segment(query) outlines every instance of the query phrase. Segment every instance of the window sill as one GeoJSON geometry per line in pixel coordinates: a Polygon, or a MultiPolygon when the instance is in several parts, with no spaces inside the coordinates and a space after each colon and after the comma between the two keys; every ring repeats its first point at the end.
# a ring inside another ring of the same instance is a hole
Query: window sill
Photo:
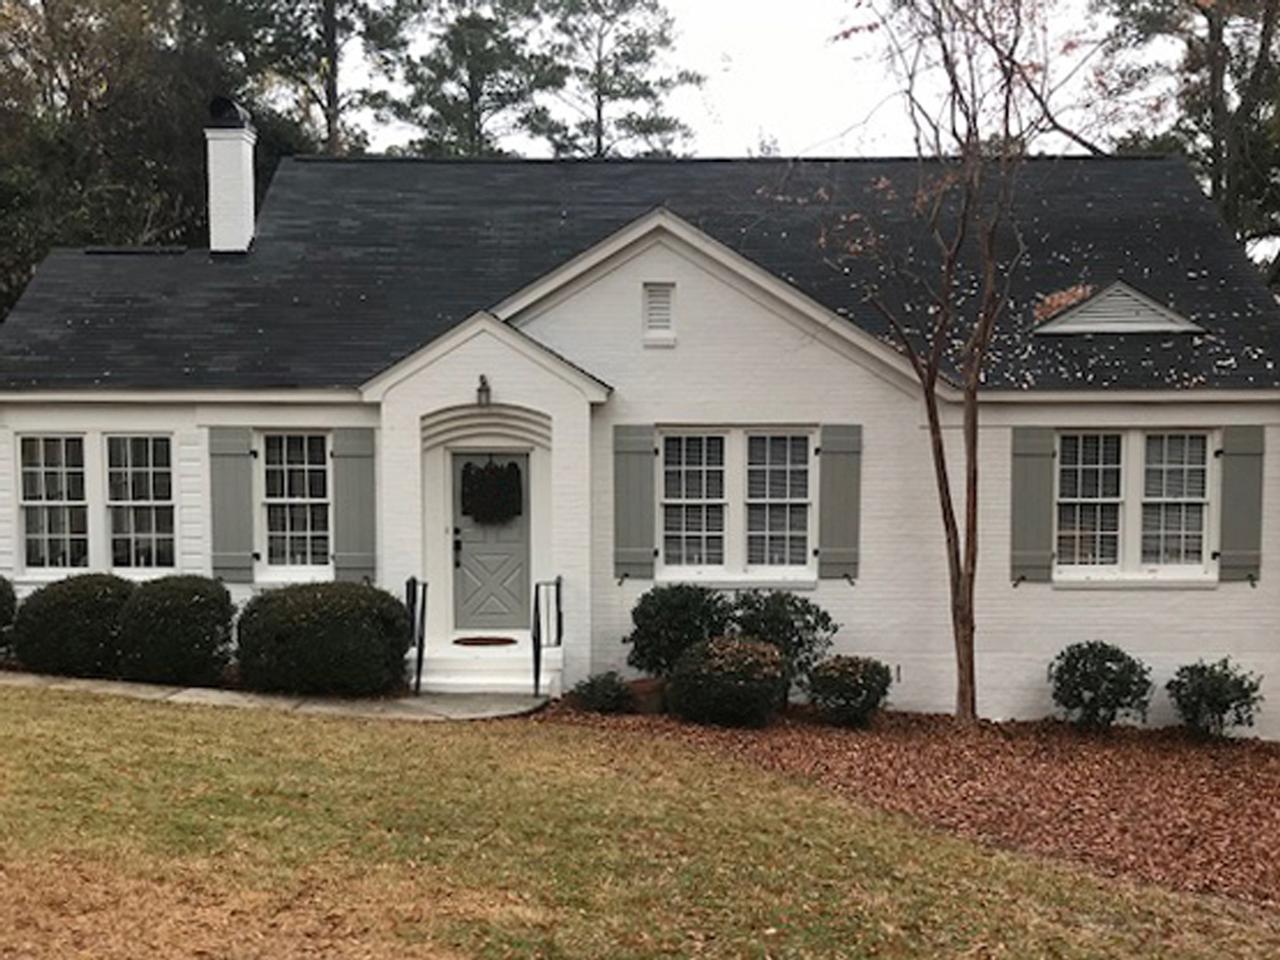
{"type": "Polygon", "coordinates": [[[720,571],[697,572],[693,571],[683,572],[668,569],[656,571],[654,582],[658,584],[693,584],[721,590],[749,589],[814,590],[818,587],[817,575],[809,571],[799,571],[795,573],[772,573],[764,574],[743,572],[739,573],[720,571]]]}
{"type": "Polygon", "coordinates": [[[167,567],[145,567],[113,568],[108,571],[112,575],[133,581],[141,582],[162,577],[175,575],[180,572],[176,566],[167,567]]]}
{"type": "Polygon", "coordinates": [[[334,571],[333,566],[309,568],[259,568],[255,570],[253,585],[264,587],[281,586],[304,583],[320,583],[334,581],[334,571]]]}
{"type": "Polygon", "coordinates": [[[1177,578],[1165,578],[1137,576],[1117,576],[1106,578],[1055,578],[1052,582],[1052,589],[1059,590],[1212,590],[1219,588],[1219,581],[1216,577],[1196,576],[1177,578]]]}

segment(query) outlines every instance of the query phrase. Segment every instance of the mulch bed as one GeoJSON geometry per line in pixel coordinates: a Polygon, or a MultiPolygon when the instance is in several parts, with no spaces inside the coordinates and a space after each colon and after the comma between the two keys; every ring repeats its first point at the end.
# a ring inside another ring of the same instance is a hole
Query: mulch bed
{"type": "Polygon", "coordinates": [[[1179,730],[1117,729],[1102,737],[1086,737],[1060,722],[959,724],[945,716],[886,713],[870,731],[850,731],[819,725],[798,712],[762,730],[703,728],[660,716],[600,716],[557,705],[538,716],[539,722],[562,722],[678,740],[695,747],[714,750],[773,771],[811,779],[839,793],[995,845],[1079,862],[1101,871],[1188,891],[1220,894],[1272,907],[1280,906],[1280,745],[1254,740],[1207,743],[1190,739],[1179,730]]]}

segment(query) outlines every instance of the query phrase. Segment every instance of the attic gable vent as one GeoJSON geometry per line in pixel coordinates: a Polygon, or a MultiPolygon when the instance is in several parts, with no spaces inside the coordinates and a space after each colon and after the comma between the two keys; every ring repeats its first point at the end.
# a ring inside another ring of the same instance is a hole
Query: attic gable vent
{"type": "Polygon", "coordinates": [[[675,339],[674,322],[674,296],[675,284],[668,282],[648,282],[643,284],[643,330],[646,343],[665,345],[672,345],[675,339]]]}
{"type": "Polygon", "coordinates": [[[1198,325],[1123,282],[1119,281],[1052,317],[1038,327],[1034,333],[1038,335],[1121,334],[1190,334],[1204,332],[1198,325]]]}

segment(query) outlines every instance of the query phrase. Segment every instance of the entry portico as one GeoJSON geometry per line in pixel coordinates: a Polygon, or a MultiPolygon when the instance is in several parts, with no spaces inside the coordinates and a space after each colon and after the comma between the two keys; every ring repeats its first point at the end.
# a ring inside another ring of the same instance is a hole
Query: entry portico
{"type": "Polygon", "coordinates": [[[398,583],[413,575],[429,585],[423,684],[428,689],[526,690],[530,682],[530,612],[533,584],[561,578],[565,645],[545,652],[544,673],[550,693],[558,693],[566,658],[587,657],[590,645],[590,435],[592,407],[608,401],[610,387],[486,312],[479,312],[449,333],[369,381],[361,390],[365,400],[380,405],[378,468],[382,478],[378,506],[379,566],[385,582],[398,583]],[[484,530],[461,513],[458,484],[463,463],[493,458],[518,465],[525,511],[511,522],[484,530]]]}

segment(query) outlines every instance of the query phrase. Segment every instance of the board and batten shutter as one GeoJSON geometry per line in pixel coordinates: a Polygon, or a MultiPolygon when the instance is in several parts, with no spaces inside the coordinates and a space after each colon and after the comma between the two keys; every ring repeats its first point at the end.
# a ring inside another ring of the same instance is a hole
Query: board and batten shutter
{"type": "Polygon", "coordinates": [[[254,578],[254,526],[252,430],[241,427],[214,427],[209,429],[212,545],[212,575],[228,583],[252,583],[254,578]]]}
{"type": "Polygon", "coordinates": [[[613,435],[614,465],[614,570],[616,578],[653,579],[655,566],[655,479],[656,431],[653,425],[615,425],[613,435]]]}
{"type": "Polygon", "coordinates": [[[1012,432],[1011,505],[1011,582],[1049,582],[1052,578],[1054,559],[1053,528],[1054,493],[1054,463],[1056,451],[1056,436],[1053,428],[1031,427],[1015,427],[1012,432]]]}
{"type": "Polygon", "coordinates": [[[364,581],[375,582],[377,574],[378,522],[377,500],[378,492],[375,485],[373,460],[374,446],[373,429],[365,427],[347,427],[333,431],[333,575],[335,580],[364,581]]]}
{"type": "Polygon", "coordinates": [[[821,426],[819,439],[818,574],[820,579],[855,579],[859,573],[862,437],[861,424],[828,424],[821,426]]]}
{"type": "Polygon", "coordinates": [[[1265,432],[1262,426],[1226,426],[1223,431],[1221,456],[1222,460],[1219,568],[1219,580],[1224,581],[1257,581],[1260,577],[1265,432]]]}

